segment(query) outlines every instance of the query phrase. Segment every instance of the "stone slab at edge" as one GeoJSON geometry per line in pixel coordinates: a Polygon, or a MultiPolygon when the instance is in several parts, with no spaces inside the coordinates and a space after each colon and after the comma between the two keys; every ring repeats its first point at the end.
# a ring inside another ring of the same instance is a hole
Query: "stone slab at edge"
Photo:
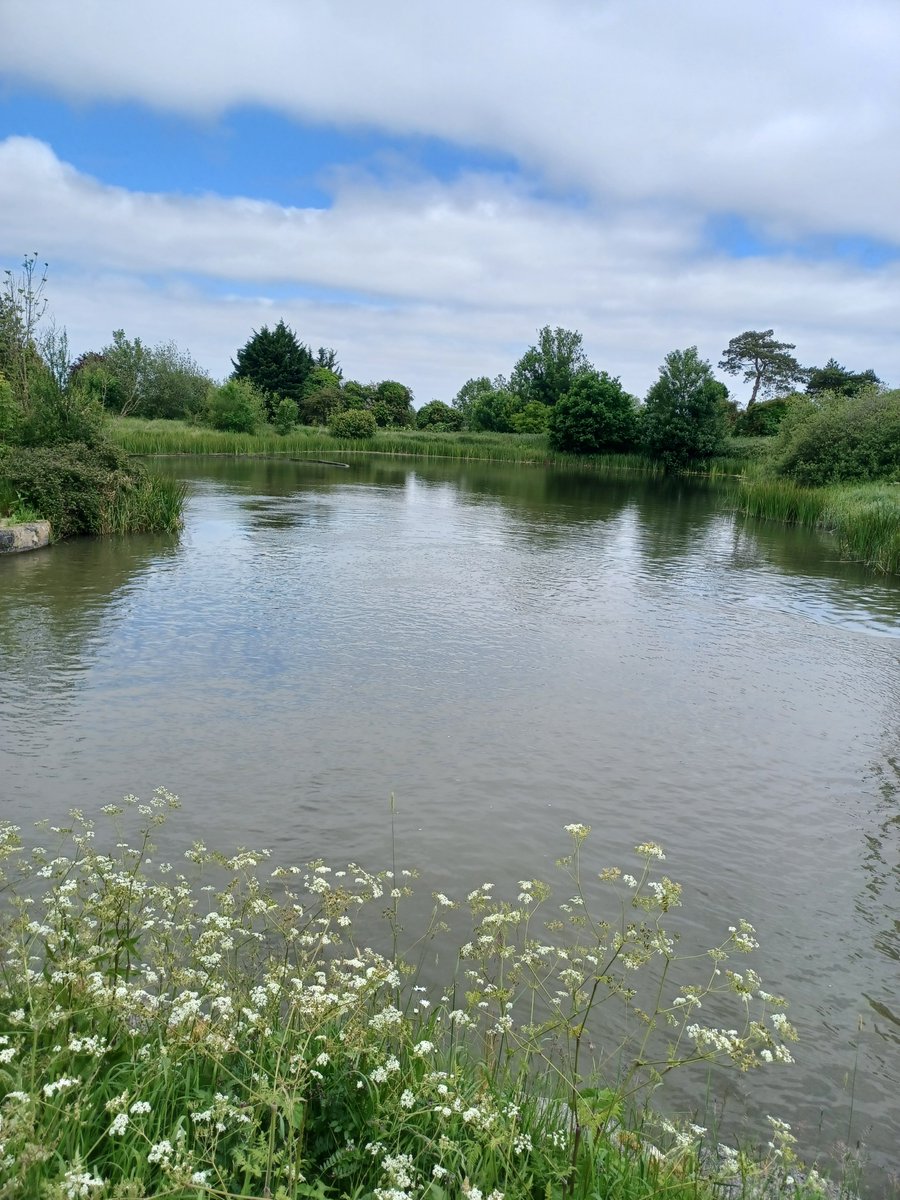
{"type": "Polygon", "coordinates": [[[22,552],[42,548],[49,543],[51,531],[50,523],[46,521],[37,521],[12,524],[0,521],[0,554],[22,552]]]}

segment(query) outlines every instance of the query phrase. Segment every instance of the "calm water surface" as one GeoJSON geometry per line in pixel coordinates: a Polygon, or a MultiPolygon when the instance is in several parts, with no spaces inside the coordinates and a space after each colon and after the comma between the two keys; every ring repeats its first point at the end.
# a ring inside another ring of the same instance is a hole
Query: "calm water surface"
{"type": "MultiPolygon", "coordinates": [[[[396,794],[399,854],[425,871],[424,894],[551,873],[571,820],[591,823],[599,868],[648,837],[666,844],[670,872],[685,883],[684,931],[712,945],[737,915],[754,921],[763,947],[757,964],[769,989],[788,994],[801,1035],[796,1066],[715,1081],[717,1110],[760,1136],[766,1111],[791,1119],[804,1147],[834,1157],[847,1141],[867,1146],[872,1195],[885,1191],[900,1159],[900,585],[839,562],[827,540],[733,516],[721,493],[683,484],[603,482],[587,474],[473,465],[355,464],[346,471],[303,463],[181,459],[167,468],[191,481],[186,527],[181,539],[86,540],[0,561],[0,815],[23,823],[166,785],[186,802],[175,826],[181,841],[266,845],[293,862],[320,856],[384,867],[389,851],[388,796],[396,794]]],[[[701,1088],[673,1080],[673,1103],[704,1105],[701,1088]]]]}

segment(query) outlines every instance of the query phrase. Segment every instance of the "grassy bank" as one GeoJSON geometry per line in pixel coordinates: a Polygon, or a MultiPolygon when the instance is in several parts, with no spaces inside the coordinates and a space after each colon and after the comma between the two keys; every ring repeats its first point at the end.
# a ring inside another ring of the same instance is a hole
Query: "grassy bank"
{"type": "Polygon", "coordinates": [[[77,535],[98,535],[147,532],[175,532],[180,528],[185,485],[175,480],[152,473],[117,447],[100,442],[95,444],[71,443],[37,447],[0,445],[0,503],[11,515],[24,513],[50,521],[54,540],[77,535]]]}
{"type": "Polygon", "coordinates": [[[842,555],[886,573],[900,574],[900,484],[885,483],[849,484],[818,488],[807,488],[787,479],[749,478],[741,482],[739,500],[740,509],[752,517],[771,519],[826,530],[837,537],[842,555]]]}
{"type": "MultiPolygon", "coordinates": [[[[468,461],[488,461],[530,465],[579,466],[604,472],[630,472],[653,476],[665,473],[660,463],[639,454],[576,456],[550,450],[545,435],[391,429],[381,430],[371,439],[351,440],[332,437],[324,428],[299,427],[284,437],[270,429],[254,434],[221,432],[179,421],[153,421],[130,418],[113,418],[110,423],[110,436],[122,448],[139,455],[194,454],[301,456],[325,455],[332,457],[374,454],[468,461]]],[[[746,448],[741,444],[732,455],[716,459],[703,470],[704,475],[739,475],[745,462],[746,448]]]]}
{"type": "MultiPolygon", "coordinates": [[[[588,827],[567,825],[568,855],[559,862],[562,904],[542,880],[523,880],[505,900],[486,883],[463,897],[414,898],[414,872],[330,870],[323,862],[273,868],[266,851],[241,850],[227,857],[196,843],[172,865],[158,859],[151,842],[177,800],[161,791],[146,805],[132,797],[104,809],[100,828],[76,812],[70,829],[42,830],[42,847],[26,850],[15,827],[0,822],[0,881],[8,897],[1,914],[6,951],[0,967],[0,1090],[3,1120],[0,1195],[7,1197],[272,1197],[373,1197],[377,1200],[650,1198],[713,1200],[717,1179],[764,1184],[775,1197],[798,1172],[789,1126],[773,1120],[764,1161],[707,1139],[704,1129],[654,1119],[650,1099],[669,1072],[692,1063],[720,1062],[746,1069],[792,1059],[784,1041],[795,1037],[780,1000],[764,992],[752,968],[727,969],[757,948],[751,925],[737,920],[708,954],[681,959],[674,949],[681,888],[657,870],[663,852],[652,843],[636,847],[632,874],[587,863],[588,827]],[[425,955],[452,968],[439,986],[418,973],[425,955]]],[[[803,1191],[820,1194],[814,1174],[803,1191]]]]}

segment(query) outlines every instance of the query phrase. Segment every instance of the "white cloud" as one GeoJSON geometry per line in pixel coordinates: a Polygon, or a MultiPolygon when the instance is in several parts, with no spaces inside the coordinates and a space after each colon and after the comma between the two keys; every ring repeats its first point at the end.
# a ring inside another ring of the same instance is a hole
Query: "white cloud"
{"type": "Polygon", "coordinates": [[[900,159],[891,151],[900,141],[899,8],[894,0],[752,0],[491,0],[458,0],[453,5],[409,4],[407,0],[255,0],[157,0],[152,9],[118,0],[5,0],[0,69],[82,99],[130,99],[180,113],[209,117],[241,103],[257,104],[320,123],[427,134],[511,153],[545,180],[586,189],[594,198],[686,205],[700,211],[735,211],[793,235],[811,232],[853,233],[900,242],[900,159]]]}
{"type": "Polygon", "coordinates": [[[508,371],[545,322],[580,329],[596,365],[621,376],[626,387],[643,395],[667,351],[695,343],[715,363],[730,337],[744,328],[775,327],[780,336],[796,341],[802,362],[821,362],[833,354],[857,368],[872,366],[886,379],[900,383],[895,313],[900,263],[869,271],[851,264],[729,259],[704,248],[701,223],[685,212],[648,205],[573,208],[530,196],[513,182],[474,176],[453,185],[424,184],[381,186],[357,175],[342,178],[330,209],[289,209],[261,201],[137,193],[99,183],[60,161],[49,147],[32,139],[12,138],[0,143],[0,257],[6,265],[34,247],[51,263],[50,293],[56,318],[67,326],[75,349],[99,348],[119,326],[149,342],[173,339],[187,347],[218,377],[228,372],[231,357],[253,329],[284,317],[307,342],[336,347],[349,377],[402,379],[412,385],[419,400],[450,398],[468,376],[508,371]]]}

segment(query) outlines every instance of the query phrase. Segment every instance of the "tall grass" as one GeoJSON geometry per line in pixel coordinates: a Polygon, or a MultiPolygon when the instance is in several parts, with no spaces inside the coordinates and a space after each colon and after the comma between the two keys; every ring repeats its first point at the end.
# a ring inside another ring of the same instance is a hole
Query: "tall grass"
{"type": "Polygon", "coordinates": [[[96,532],[100,534],[124,534],[150,532],[173,534],[180,530],[182,523],[182,513],[186,492],[186,483],[148,472],[137,477],[135,482],[130,486],[117,489],[108,499],[102,508],[96,532]]]}
{"type": "Polygon", "coordinates": [[[826,530],[837,537],[842,554],[885,573],[900,574],[900,484],[880,483],[809,488],[788,479],[749,478],[742,481],[739,494],[739,506],[748,515],[826,530]]]}
{"type": "MultiPolygon", "coordinates": [[[[379,430],[372,439],[337,439],[321,428],[299,427],[284,437],[268,429],[256,434],[227,433],[175,421],[154,421],[117,417],[110,422],[110,435],[122,448],[140,455],[191,454],[298,456],[326,455],[332,458],[365,455],[404,456],[465,461],[490,461],[529,465],[579,466],[605,474],[611,471],[661,477],[666,469],[658,462],[640,454],[619,454],[580,456],[550,450],[545,434],[508,434],[395,429],[379,430]]],[[[745,461],[741,448],[736,455],[725,456],[699,468],[696,473],[708,476],[740,475],[745,461]]]]}
{"type": "Polygon", "coordinates": [[[245,849],[223,856],[196,842],[174,865],[159,859],[152,843],[177,798],[159,791],[147,805],[132,797],[103,809],[108,831],[74,811],[70,828],[42,831],[43,846],[25,850],[17,827],[0,822],[0,883],[6,891],[0,971],[0,1194],[4,1197],[243,1197],[402,1200],[578,1198],[713,1200],[716,1179],[762,1175],[774,1196],[796,1164],[789,1126],[775,1120],[772,1152],[762,1163],[724,1145],[701,1157],[702,1129],[653,1119],[649,1099],[668,1073],[688,1063],[729,1062],[743,1069],[792,1058],[785,1042],[795,1037],[779,999],[764,992],[753,969],[729,965],[757,948],[751,925],[739,920],[708,953],[680,958],[668,925],[681,901],[681,887],[657,871],[663,851],[649,843],[637,847],[633,875],[606,867],[598,877],[585,860],[588,827],[568,825],[569,852],[560,862],[562,903],[542,880],[524,880],[504,899],[487,882],[459,899],[436,893],[425,903],[419,939],[403,948],[404,928],[416,924],[413,871],[271,865],[268,852],[245,849]],[[422,981],[417,967],[426,949],[459,968],[438,987],[422,981]],[[381,949],[360,939],[366,924],[372,937],[384,926],[381,949]],[[452,922],[463,942],[447,945],[452,922]]]}

